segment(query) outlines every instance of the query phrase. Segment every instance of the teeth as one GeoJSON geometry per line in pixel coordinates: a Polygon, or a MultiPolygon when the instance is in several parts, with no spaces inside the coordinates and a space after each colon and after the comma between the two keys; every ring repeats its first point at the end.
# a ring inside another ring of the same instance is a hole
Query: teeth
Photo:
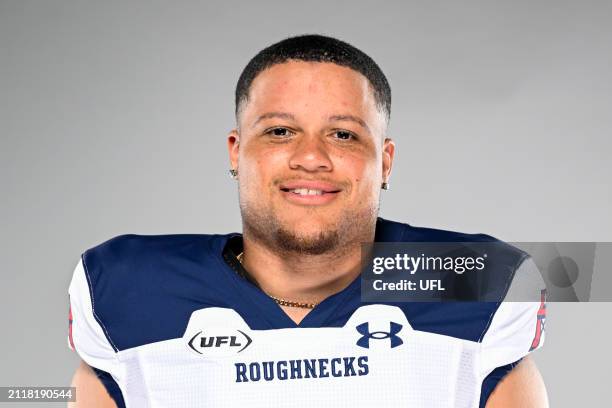
{"type": "Polygon", "coordinates": [[[296,194],[303,195],[322,195],[324,191],[320,190],[314,190],[302,188],[298,189],[294,189],[290,190],[292,192],[296,194]]]}

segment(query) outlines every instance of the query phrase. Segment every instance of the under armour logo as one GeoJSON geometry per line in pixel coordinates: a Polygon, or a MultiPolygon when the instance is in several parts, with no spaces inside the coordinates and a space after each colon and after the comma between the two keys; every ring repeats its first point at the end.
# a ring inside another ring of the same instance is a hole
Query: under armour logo
{"type": "Polygon", "coordinates": [[[369,323],[367,322],[356,326],[356,329],[362,336],[357,342],[356,344],[361,347],[365,348],[369,348],[370,339],[374,339],[379,340],[389,338],[391,343],[391,348],[397,347],[403,344],[403,340],[397,335],[402,329],[402,325],[394,322],[390,322],[390,332],[385,332],[381,331],[371,332],[369,330],[369,323]]]}

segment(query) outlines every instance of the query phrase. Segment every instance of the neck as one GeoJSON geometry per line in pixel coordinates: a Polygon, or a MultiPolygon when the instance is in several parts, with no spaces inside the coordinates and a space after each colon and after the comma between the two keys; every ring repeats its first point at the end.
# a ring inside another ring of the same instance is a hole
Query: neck
{"type": "Polygon", "coordinates": [[[363,235],[338,248],[333,249],[326,253],[314,255],[279,250],[257,239],[245,229],[243,236],[243,243],[244,247],[243,264],[251,277],[255,279],[262,290],[269,295],[286,300],[308,303],[319,303],[326,298],[342,290],[358,277],[361,270],[361,243],[374,241],[374,228],[363,235]]]}

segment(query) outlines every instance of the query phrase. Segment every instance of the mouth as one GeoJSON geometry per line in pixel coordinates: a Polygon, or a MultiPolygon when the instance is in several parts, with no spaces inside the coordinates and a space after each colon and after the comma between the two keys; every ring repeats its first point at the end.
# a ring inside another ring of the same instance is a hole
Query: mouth
{"type": "Polygon", "coordinates": [[[304,205],[319,205],[326,204],[336,199],[341,190],[338,186],[326,182],[312,181],[298,181],[300,180],[286,183],[280,186],[280,190],[286,199],[294,203],[304,205]]]}
{"type": "Polygon", "coordinates": [[[330,194],[338,192],[336,191],[328,191],[313,189],[299,188],[295,188],[297,189],[281,189],[282,191],[291,193],[296,194],[302,196],[320,196],[324,194],[330,194]]]}

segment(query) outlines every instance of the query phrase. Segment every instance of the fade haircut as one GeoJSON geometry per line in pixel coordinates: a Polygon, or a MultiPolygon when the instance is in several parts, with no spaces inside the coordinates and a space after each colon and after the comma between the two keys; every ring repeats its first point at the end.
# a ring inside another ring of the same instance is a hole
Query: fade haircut
{"type": "Polygon", "coordinates": [[[391,108],[391,90],[386,77],[374,60],[360,50],[345,42],[328,36],[310,34],[291,37],[276,43],[260,51],[256,56],[251,59],[242,72],[237,83],[235,93],[235,115],[238,123],[240,110],[248,100],[250,87],[255,78],[264,70],[274,65],[284,63],[290,60],[294,60],[310,62],[327,62],[350,68],[360,73],[369,80],[378,109],[384,114],[388,123],[390,118],[391,108]]]}

